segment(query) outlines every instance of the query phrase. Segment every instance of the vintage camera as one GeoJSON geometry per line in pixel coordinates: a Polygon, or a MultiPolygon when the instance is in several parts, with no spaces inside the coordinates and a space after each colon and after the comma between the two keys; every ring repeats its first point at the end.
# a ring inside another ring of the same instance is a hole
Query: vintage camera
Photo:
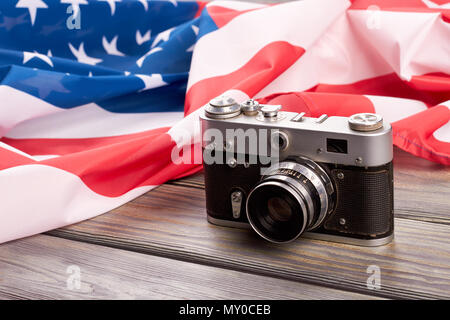
{"type": "Polygon", "coordinates": [[[281,112],[281,106],[261,105],[252,99],[240,104],[230,97],[221,96],[211,100],[205,107],[200,117],[202,126],[207,220],[216,225],[239,227],[252,227],[262,238],[277,243],[289,242],[302,235],[312,238],[365,246],[376,246],[386,244],[393,239],[394,224],[393,213],[393,154],[391,125],[384,123],[380,115],[368,113],[355,114],[349,118],[323,115],[318,118],[305,117],[305,113],[281,112]]]}

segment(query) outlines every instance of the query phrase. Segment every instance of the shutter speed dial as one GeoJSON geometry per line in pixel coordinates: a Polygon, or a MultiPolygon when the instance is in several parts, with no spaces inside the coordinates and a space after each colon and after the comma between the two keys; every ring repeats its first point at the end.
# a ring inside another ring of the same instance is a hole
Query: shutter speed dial
{"type": "Polygon", "coordinates": [[[383,119],[381,115],[370,113],[359,113],[351,116],[348,120],[349,125],[352,130],[359,131],[365,131],[363,132],[373,131],[383,127],[383,119]]]}

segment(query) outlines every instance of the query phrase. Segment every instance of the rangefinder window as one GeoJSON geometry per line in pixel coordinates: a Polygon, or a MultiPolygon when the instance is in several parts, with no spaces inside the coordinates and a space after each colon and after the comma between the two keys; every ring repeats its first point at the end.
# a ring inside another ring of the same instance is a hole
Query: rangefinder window
{"type": "Polygon", "coordinates": [[[347,140],[327,138],[327,152],[338,153],[347,154],[348,152],[348,145],[347,140]]]}

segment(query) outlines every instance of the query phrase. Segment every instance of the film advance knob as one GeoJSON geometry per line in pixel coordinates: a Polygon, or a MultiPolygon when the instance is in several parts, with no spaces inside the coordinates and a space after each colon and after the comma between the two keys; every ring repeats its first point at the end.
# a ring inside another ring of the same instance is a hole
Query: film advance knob
{"type": "Polygon", "coordinates": [[[360,113],[352,115],[348,120],[349,124],[349,125],[352,130],[359,131],[366,131],[364,132],[377,130],[383,126],[383,119],[381,115],[370,113],[360,113]]]}
{"type": "Polygon", "coordinates": [[[241,113],[241,107],[233,98],[226,96],[220,96],[211,100],[205,107],[205,113],[207,117],[218,119],[222,119],[231,118],[237,116],[241,113]]]}

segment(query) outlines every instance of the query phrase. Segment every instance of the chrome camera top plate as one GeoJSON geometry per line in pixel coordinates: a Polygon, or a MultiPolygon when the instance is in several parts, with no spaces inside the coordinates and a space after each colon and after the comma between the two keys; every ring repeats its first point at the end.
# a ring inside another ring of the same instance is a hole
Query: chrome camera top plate
{"type": "MultiPolygon", "coordinates": [[[[205,106],[205,113],[201,115],[203,132],[209,128],[218,129],[225,138],[227,129],[258,130],[262,129],[279,131],[287,141],[286,146],[280,150],[283,154],[300,154],[319,162],[337,163],[345,165],[354,165],[363,167],[383,165],[393,160],[392,138],[392,129],[389,123],[383,123],[383,119],[380,115],[367,113],[357,114],[350,117],[330,116],[323,115],[317,118],[307,117],[302,113],[280,111],[282,106],[260,104],[253,100],[238,104],[233,99],[225,97],[218,97],[205,106]],[[345,152],[334,152],[327,147],[330,139],[344,142],[346,146],[345,152]]],[[[271,134],[269,133],[268,143],[269,149],[272,143],[271,134]]],[[[246,153],[253,154],[246,145],[246,153]]]]}

